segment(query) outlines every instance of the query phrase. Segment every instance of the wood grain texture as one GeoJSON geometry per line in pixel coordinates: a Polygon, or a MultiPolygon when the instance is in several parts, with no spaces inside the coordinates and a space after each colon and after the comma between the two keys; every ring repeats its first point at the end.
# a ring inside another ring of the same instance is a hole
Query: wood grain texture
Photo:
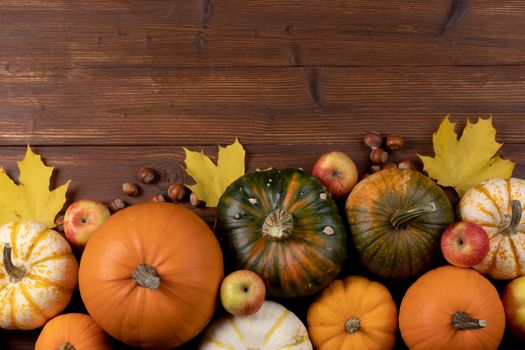
{"type": "Polygon", "coordinates": [[[246,144],[296,144],[359,143],[364,132],[377,129],[387,132],[401,132],[414,143],[425,143],[447,113],[452,113],[452,119],[463,122],[468,117],[474,118],[493,114],[499,137],[507,143],[523,143],[525,137],[520,130],[525,101],[525,67],[456,67],[440,66],[436,67],[312,68],[222,68],[186,69],[88,69],[0,72],[0,145],[23,145],[29,142],[36,145],[190,145],[230,143],[236,135],[246,144]],[[425,122],[413,123],[414,119],[425,122]]]}
{"type": "Polygon", "coordinates": [[[120,1],[89,0],[81,3],[55,0],[46,2],[37,0],[26,1],[6,0],[2,2],[0,28],[0,65],[10,69],[25,67],[166,67],[223,66],[319,66],[448,65],[470,65],[523,64],[525,60],[525,11],[521,0],[470,0],[469,11],[460,24],[445,35],[440,35],[451,5],[451,0],[424,1],[414,0],[333,0],[328,7],[323,0],[294,0],[290,1],[266,0],[247,1],[237,0],[222,1],[200,0],[174,1],[120,1]]]}

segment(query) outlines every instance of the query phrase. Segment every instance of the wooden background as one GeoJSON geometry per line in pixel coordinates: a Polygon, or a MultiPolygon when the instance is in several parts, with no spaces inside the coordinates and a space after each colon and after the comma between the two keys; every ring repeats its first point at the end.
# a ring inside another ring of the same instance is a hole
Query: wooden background
{"type": "MultiPolygon", "coordinates": [[[[147,1],[89,0],[78,2],[62,0],[0,0],[0,162],[13,177],[17,175],[16,161],[21,159],[28,143],[56,169],[56,185],[72,178],[68,201],[87,197],[106,202],[123,197],[129,204],[146,200],[148,194],[165,191],[169,183],[187,180],[182,166],[183,146],[215,154],[217,144],[228,144],[238,137],[247,150],[247,170],[270,167],[302,167],[309,170],[320,154],[332,150],[346,151],[364,172],[367,166],[368,149],[361,142],[366,130],[401,134],[408,138],[408,146],[393,157],[416,159],[415,152],[432,155],[431,138],[444,115],[451,112],[453,120],[463,127],[466,118],[493,115],[498,140],[504,143],[501,153],[519,163],[514,175],[525,176],[525,128],[522,123],[525,107],[525,3],[521,0],[422,1],[376,0],[151,0],[147,1]],[[163,176],[158,183],[143,188],[142,196],[131,200],[120,193],[121,183],[134,179],[138,169],[145,165],[156,167],[163,176]],[[450,9],[467,2],[463,18],[454,27],[443,30],[450,21],[450,9]]],[[[0,331],[0,349],[32,349],[39,330],[31,332],[0,331]]],[[[303,317],[307,300],[291,302],[290,307],[303,317]]],[[[501,349],[523,348],[515,340],[506,336],[501,349]]],[[[212,225],[214,210],[193,209],[212,225]]],[[[398,301],[406,286],[393,286],[398,301]]],[[[78,294],[68,310],[80,310],[78,294]]],[[[396,348],[404,349],[401,338],[396,348]]],[[[196,341],[184,348],[196,348],[196,341]]]]}

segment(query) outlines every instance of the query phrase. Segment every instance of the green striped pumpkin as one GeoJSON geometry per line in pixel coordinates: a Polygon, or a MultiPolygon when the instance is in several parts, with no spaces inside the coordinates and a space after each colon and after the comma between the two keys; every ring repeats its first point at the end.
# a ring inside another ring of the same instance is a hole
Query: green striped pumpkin
{"type": "Polygon", "coordinates": [[[277,169],[251,173],[243,176],[232,183],[221,197],[217,209],[217,216],[221,243],[237,269],[247,269],[256,272],[265,282],[268,295],[280,297],[293,297],[310,295],[320,290],[333,280],[340,271],[347,254],[346,232],[336,205],[327,190],[318,179],[299,169],[277,169]]]}

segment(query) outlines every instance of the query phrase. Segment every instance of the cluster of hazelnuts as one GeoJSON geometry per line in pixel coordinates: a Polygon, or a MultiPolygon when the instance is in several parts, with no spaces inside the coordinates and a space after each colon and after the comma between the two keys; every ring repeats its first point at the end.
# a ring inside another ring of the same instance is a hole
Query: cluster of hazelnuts
{"type": "Polygon", "coordinates": [[[366,145],[371,148],[370,158],[371,164],[368,172],[361,175],[362,178],[385,169],[395,168],[404,169],[415,169],[415,163],[410,159],[403,159],[396,163],[394,162],[387,162],[389,156],[388,151],[397,151],[404,147],[405,143],[405,140],[403,136],[396,134],[391,134],[384,138],[379,132],[372,131],[365,134],[363,140],[366,145]]]}
{"type": "MultiPolygon", "coordinates": [[[[174,183],[169,186],[167,192],[167,197],[173,202],[181,202],[186,199],[189,199],[190,205],[194,207],[202,207],[205,202],[202,201],[182,183],[174,183]]],[[[138,181],[143,184],[150,184],[159,178],[155,170],[149,167],[143,167],[138,171],[137,176],[138,181]]],[[[122,186],[122,191],[125,195],[133,197],[138,195],[140,191],[139,186],[132,182],[125,182],[122,186]]],[[[113,213],[125,207],[125,202],[121,199],[115,199],[109,203],[109,208],[113,213]]],[[[165,202],[166,198],[164,194],[160,193],[156,193],[149,196],[149,201],[154,202],[165,202]]]]}

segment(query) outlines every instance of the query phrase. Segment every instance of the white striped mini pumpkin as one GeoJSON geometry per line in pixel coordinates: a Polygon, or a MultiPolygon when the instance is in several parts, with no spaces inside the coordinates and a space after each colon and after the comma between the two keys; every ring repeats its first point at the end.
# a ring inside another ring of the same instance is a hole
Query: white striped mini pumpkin
{"type": "Polygon", "coordinates": [[[467,191],[459,203],[460,219],[475,222],[484,228],[490,239],[490,247],[488,253],[482,262],[473,268],[493,278],[506,280],[515,278],[525,274],[525,215],[521,215],[525,207],[525,180],[514,178],[508,179],[494,178],[483,182],[467,191]]]}
{"type": "Polygon", "coordinates": [[[25,330],[34,329],[42,326],[50,319],[61,312],[68,305],[77,282],[78,270],[78,264],[72,253],[69,243],[58,233],[35,221],[24,221],[17,223],[9,223],[0,227],[0,250],[2,257],[0,264],[0,327],[7,329],[20,329],[25,330]]]}
{"type": "Polygon", "coordinates": [[[272,301],[265,301],[263,305],[255,314],[247,316],[235,316],[231,315],[217,320],[210,325],[205,332],[199,350],[213,350],[217,349],[242,350],[250,349],[267,350],[287,349],[288,350],[311,350],[312,346],[305,326],[297,316],[280,304],[272,301]]]}

